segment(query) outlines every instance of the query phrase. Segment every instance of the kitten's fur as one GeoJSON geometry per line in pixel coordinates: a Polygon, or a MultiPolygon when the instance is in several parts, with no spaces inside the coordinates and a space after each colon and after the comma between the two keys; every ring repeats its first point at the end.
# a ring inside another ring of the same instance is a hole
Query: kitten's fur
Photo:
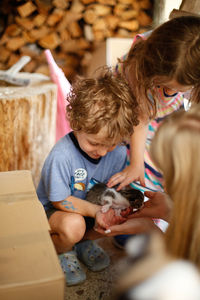
{"type": "Polygon", "coordinates": [[[107,212],[110,208],[114,208],[116,210],[116,214],[120,216],[121,210],[131,207],[134,209],[132,210],[135,211],[142,207],[144,199],[144,196],[142,192],[133,188],[129,187],[127,187],[118,191],[117,192],[115,188],[109,188],[103,183],[97,183],[88,191],[86,196],[86,200],[92,203],[97,204],[102,206],[102,212],[107,212]]]}

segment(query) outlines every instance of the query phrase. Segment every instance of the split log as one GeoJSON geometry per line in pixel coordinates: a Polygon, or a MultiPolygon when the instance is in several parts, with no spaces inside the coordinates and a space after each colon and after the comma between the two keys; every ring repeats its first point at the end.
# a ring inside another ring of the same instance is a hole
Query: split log
{"type": "Polygon", "coordinates": [[[89,9],[85,11],[83,17],[85,22],[89,24],[93,24],[96,20],[97,19],[97,15],[95,14],[93,9],[89,9]]]}
{"type": "Polygon", "coordinates": [[[19,60],[20,58],[19,54],[12,53],[9,58],[9,59],[7,63],[7,68],[9,68],[19,60]]]}
{"type": "Polygon", "coordinates": [[[132,20],[130,21],[122,21],[119,23],[119,27],[132,31],[133,31],[133,32],[138,30],[139,28],[139,24],[138,20],[132,20]]]}
{"type": "Polygon", "coordinates": [[[111,14],[111,7],[109,6],[97,4],[93,4],[88,7],[92,8],[94,10],[94,14],[98,16],[102,16],[100,17],[105,16],[111,14]]]}
{"type": "Polygon", "coordinates": [[[8,59],[10,55],[10,51],[2,46],[0,46],[0,54],[1,52],[0,58],[0,62],[6,62],[8,59]]]}
{"type": "Polygon", "coordinates": [[[97,0],[97,2],[101,4],[115,6],[116,4],[116,0],[97,0]]]}
{"type": "Polygon", "coordinates": [[[15,19],[16,23],[22,27],[24,29],[28,30],[28,31],[32,29],[34,27],[34,23],[28,18],[21,18],[17,16],[15,19]]]}
{"type": "Polygon", "coordinates": [[[18,24],[12,24],[10,25],[6,28],[5,33],[9,36],[14,37],[20,34],[22,30],[21,28],[16,25],[18,24]]]}
{"type": "Polygon", "coordinates": [[[82,13],[84,11],[85,7],[79,0],[73,0],[71,6],[70,11],[77,14],[78,13],[82,13]]]}
{"type": "Polygon", "coordinates": [[[139,13],[137,19],[139,23],[139,25],[143,27],[148,26],[149,23],[150,25],[151,19],[147,14],[142,11],[140,12],[139,13]]]}
{"type": "Polygon", "coordinates": [[[14,38],[10,38],[7,43],[6,46],[8,50],[15,51],[19,49],[20,47],[24,46],[25,42],[25,40],[21,37],[12,37],[14,38]]]}
{"type": "Polygon", "coordinates": [[[37,8],[31,1],[28,1],[28,2],[18,7],[17,9],[21,17],[26,17],[33,13],[37,8]]]}
{"type": "Polygon", "coordinates": [[[0,154],[1,158],[0,163],[0,171],[20,170],[25,169],[31,170],[35,185],[37,185],[39,180],[42,166],[47,155],[55,143],[55,136],[56,120],[57,90],[56,85],[50,82],[37,82],[25,87],[16,87],[12,86],[6,87],[0,87],[0,122],[1,126],[0,141],[0,154]]]}
{"type": "Polygon", "coordinates": [[[136,19],[138,16],[138,11],[136,10],[129,10],[127,11],[123,11],[121,15],[121,19],[125,21],[128,20],[132,19],[136,19]]]}
{"type": "Polygon", "coordinates": [[[105,17],[105,21],[106,21],[109,28],[115,30],[117,27],[120,21],[120,18],[116,16],[112,15],[109,15],[105,17]]]}
{"type": "Polygon", "coordinates": [[[64,11],[61,9],[56,8],[47,19],[47,24],[52,27],[53,26],[55,26],[62,18],[64,14],[64,11]]]}
{"type": "Polygon", "coordinates": [[[46,16],[42,14],[37,14],[33,19],[33,21],[32,21],[34,25],[34,26],[39,27],[43,25],[46,19],[46,16]]]}
{"type": "Polygon", "coordinates": [[[39,45],[44,48],[49,49],[55,49],[59,44],[60,46],[61,40],[57,34],[57,33],[52,32],[54,33],[50,33],[49,35],[45,36],[38,41],[39,45]]]}
{"type": "Polygon", "coordinates": [[[68,8],[67,7],[69,6],[69,1],[65,0],[53,0],[53,5],[58,8],[60,8],[64,10],[68,8]]]}
{"type": "Polygon", "coordinates": [[[48,27],[44,25],[42,26],[39,27],[41,28],[31,30],[31,32],[30,30],[28,34],[29,36],[29,37],[35,41],[39,40],[45,37],[49,34],[50,30],[49,27],[48,27]]]}
{"type": "Polygon", "coordinates": [[[82,36],[82,30],[78,23],[76,22],[72,22],[70,25],[69,30],[68,28],[70,35],[71,33],[71,37],[74,38],[78,38],[82,36]]]}

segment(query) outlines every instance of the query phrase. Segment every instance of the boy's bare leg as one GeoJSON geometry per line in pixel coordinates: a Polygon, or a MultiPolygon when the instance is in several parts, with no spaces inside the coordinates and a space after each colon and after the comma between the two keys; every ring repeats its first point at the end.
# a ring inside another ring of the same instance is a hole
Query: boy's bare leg
{"type": "Polygon", "coordinates": [[[55,211],[57,212],[53,213],[49,219],[49,223],[51,228],[51,237],[55,247],[58,254],[66,252],[71,250],[74,245],[75,244],[79,242],[83,237],[85,233],[86,227],[84,218],[79,214],[60,211],[55,211]]]}

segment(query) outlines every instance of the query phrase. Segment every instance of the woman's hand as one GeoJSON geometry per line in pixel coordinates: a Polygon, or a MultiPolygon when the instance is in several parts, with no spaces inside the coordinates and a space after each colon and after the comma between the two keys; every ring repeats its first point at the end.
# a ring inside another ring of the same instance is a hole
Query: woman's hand
{"type": "Polygon", "coordinates": [[[146,217],[153,218],[162,219],[168,222],[169,220],[173,204],[172,201],[167,194],[160,192],[145,192],[145,196],[149,198],[149,200],[145,202],[143,208],[128,216],[128,218],[137,218],[146,217]]]}
{"type": "Polygon", "coordinates": [[[118,188],[117,189],[118,191],[129,184],[134,181],[139,181],[141,185],[145,186],[144,175],[144,163],[140,164],[142,165],[135,165],[134,167],[131,165],[127,166],[122,172],[114,174],[109,180],[107,184],[108,187],[111,187],[116,185],[119,184],[118,188]]]}
{"type": "Polygon", "coordinates": [[[148,232],[152,230],[158,230],[160,233],[161,231],[156,225],[151,218],[137,218],[133,219],[133,218],[127,220],[121,224],[114,225],[109,227],[109,232],[105,233],[104,229],[100,228],[102,227],[95,228],[96,231],[104,235],[108,236],[112,236],[124,234],[137,234],[144,233],[148,232]]]}

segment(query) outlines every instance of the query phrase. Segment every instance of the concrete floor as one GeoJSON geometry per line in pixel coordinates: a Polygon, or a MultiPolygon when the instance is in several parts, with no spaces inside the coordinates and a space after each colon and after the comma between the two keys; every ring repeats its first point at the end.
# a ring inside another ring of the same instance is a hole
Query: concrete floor
{"type": "Polygon", "coordinates": [[[115,247],[112,243],[112,238],[103,238],[98,240],[97,239],[98,244],[109,254],[111,261],[110,266],[104,270],[100,272],[95,272],[89,271],[83,264],[82,266],[86,272],[87,278],[85,282],[79,285],[70,287],[66,286],[65,295],[65,300],[106,300],[111,299],[113,288],[118,275],[118,269],[120,268],[120,264],[123,264],[123,259],[125,256],[125,252],[122,250],[115,247]]]}

